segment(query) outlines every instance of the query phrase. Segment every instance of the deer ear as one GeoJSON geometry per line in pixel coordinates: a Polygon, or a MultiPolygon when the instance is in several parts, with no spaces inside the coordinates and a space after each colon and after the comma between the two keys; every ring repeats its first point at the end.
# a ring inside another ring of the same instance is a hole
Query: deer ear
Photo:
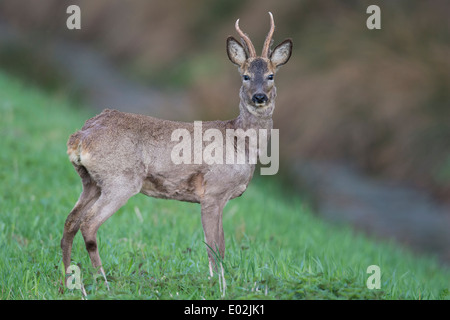
{"type": "Polygon", "coordinates": [[[227,39],[227,53],[230,60],[230,61],[239,66],[242,66],[247,59],[247,55],[244,48],[243,47],[234,37],[230,36],[227,39]]]}
{"type": "Polygon", "coordinates": [[[273,64],[277,67],[278,67],[288,62],[292,52],[293,43],[291,39],[286,39],[275,48],[272,52],[270,56],[270,59],[273,64]]]}

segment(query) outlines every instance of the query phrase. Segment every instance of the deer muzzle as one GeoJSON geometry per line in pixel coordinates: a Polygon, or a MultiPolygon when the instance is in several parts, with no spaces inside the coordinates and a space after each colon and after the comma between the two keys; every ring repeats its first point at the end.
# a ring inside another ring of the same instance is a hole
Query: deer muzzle
{"type": "Polygon", "coordinates": [[[258,94],[254,94],[252,98],[253,103],[258,104],[263,104],[267,102],[268,100],[268,98],[266,94],[262,93],[256,93],[258,94]]]}

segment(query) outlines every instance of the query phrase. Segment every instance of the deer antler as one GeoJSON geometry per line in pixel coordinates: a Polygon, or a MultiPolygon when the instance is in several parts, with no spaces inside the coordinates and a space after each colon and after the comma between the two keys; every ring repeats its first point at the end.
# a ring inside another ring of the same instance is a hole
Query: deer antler
{"type": "Polygon", "coordinates": [[[268,34],[264,43],[264,44],[261,57],[266,58],[268,58],[271,44],[272,42],[272,38],[275,28],[273,16],[271,12],[269,12],[270,18],[270,24],[271,24],[269,33],[268,34]]]}
{"type": "Polygon", "coordinates": [[[241,37],[244,42],[246,43],[244,43],[248,50],[249,56],[250,58],[256,57],[256,52],[254,47],[251,41],[247,35],[243,33],[243,32],[239,27],[239,19],[237,19],[235,26],[236,30],[241,37]]]}

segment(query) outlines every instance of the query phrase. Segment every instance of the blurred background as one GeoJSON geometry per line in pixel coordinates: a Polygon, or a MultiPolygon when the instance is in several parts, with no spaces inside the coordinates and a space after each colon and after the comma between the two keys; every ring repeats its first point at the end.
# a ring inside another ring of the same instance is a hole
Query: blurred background
{"type": "Polygon", "coordinates": [[[236,35],[234,24],[239,17],[241,27],[250,37],[259,52],[269,27],[268,10],[274,14],[276,26],[275,45],[289,36],[294,42],[293,56],[277,75],[277,108],[274,114],[274,127],[280,129],[281,168],[277,177],[286,191],[309,201],[324,219],[353,226],[376,237],[394,239],[420,252],[437,254],[444,263],[450,262],[450,2],[445,0],[426,1],[414,0],[381,1],[269,0],[170,1],[54,0],[1,0],[0,5],[0,68],[52,93],[66,96],[98,112],[107,107],[180,121],[230,119],[238,115],[240,79],[236,67],[229,62],[224,48],[227,35],[236,35]],[[81,7],[81,30],[68,30],[66,9],[71,3],[81,7]],[[381,30],[368,30],[366,7],[375,3],[381,8],[381,30]]]}

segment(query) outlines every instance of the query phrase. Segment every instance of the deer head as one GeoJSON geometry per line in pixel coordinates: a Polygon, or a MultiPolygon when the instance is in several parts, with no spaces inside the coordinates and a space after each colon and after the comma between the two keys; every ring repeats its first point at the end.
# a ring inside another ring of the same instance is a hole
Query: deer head
{"type": "Polygon", "coordinates": [[[271,116],[274,108],[274,100],[276,96],[276,88],[274,84],[274,77],[279,67],[287,63],[291,55],[293,43],[291,39],[286,39],[271,51],[272,38],[275,28],[273,17],[269,11],[270,19],[270,30],[265,40],[261,56],[257,56],[255,49],[250,39],[239,27],[239,18],[236,22],[235,27],[241,38],[241,43],[230,35],[227,40],[227,53],[230,60],[239,67],[239,71],[242,77],[242,86],[240,92],[241,103],[251,114],[259,116],[271,116]]]}

